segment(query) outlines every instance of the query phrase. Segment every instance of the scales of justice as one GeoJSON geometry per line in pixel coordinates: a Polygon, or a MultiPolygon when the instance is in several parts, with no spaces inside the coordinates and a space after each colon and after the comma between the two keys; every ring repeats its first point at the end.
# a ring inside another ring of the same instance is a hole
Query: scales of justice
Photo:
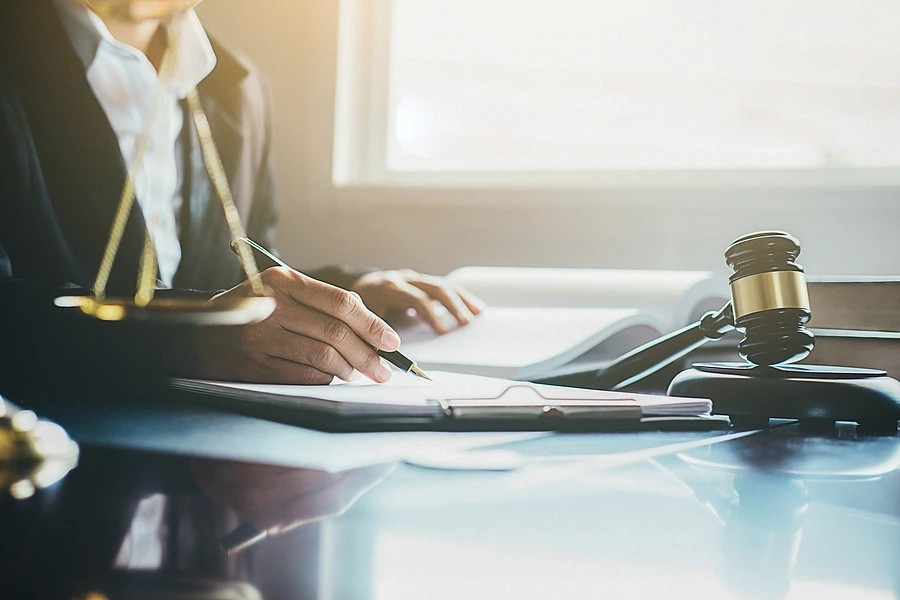
{"type": "MultiPolygon", "coordinates": [[[[155,110],[151,109],[142,134],[129,161],[126,177],[109,236],[90,295],[69,295],[56,298],[55,305],[65,308],[77,308],[84,314],[106,321],[145,322],[149,324],[204,325],[239,325],[261,321],[270,315],[275,307],[275,300],[267,296],[254,258],[247,244],[233,244],[242,268],[255,296],[242,298],[213,298],[208,300],[192,298],[157,297],[156,291],[158,270],[157,255],[149,229],[145,228],[135,295],[131,297],[107,297],[106,288],[128,219],[136,200],[135,177],[140,168],[149,143],[150,133],[155,124],[155,110]]],[[[233,241],[246,237],[230,188],[219,152],[213,139],[211,128],[196,88],[191,88],[184,98],[199,140],[202,158],[213,188],[222,208],[233,241]]],[[[178,49],[175,42],[180,21],[175,17],[168,26],[168,44],[159,71],[160,81],[152,107],[157,109],[168,84],[176,74],[178,49]]]]}
{"type": "MultiPolygon", "coordinates": [[[[246,244],[234,244],[235,249],[254,296],[241,298],[215,297],[211,299],[168,297],[164,294],[157,295],[157,255],[149,229],[145,228],[135,293],[133,297],[108,297],[106,292],[108,280],[136,199],[135,179],[147,149],[155,111],[151,109],[141,136],[129,161],[125,181],[109,235],[90,295],[63,295],[54,300],[56,306],[104,321],[142,323],[152,327],[158,325],[215,326],[248,324],[266,319],[275,308],[275,300],[269,296],[260,278],[254,258],[246,244]]],[[[29,498],[38,490],[52,486],[78,464],[79,448],[58,425],[39,419],[32,411],[23,410],[0,397],[0,494],[7,492],[15,499],[29,498]]],[[[197,91],[194,87],[186,95],[187,108],[198,136],[203,160],[233,240],[246,237],[227,181],[223,165],[197,91]]],[[[166,51],[159,70],[160,81],[152,107],[158,108],[166,83],[171,81],[176,67],[176,35],[170,34],[166,51]]],[[[170,33],[180,26],[177,18],[167,25],[170,33]]]]}

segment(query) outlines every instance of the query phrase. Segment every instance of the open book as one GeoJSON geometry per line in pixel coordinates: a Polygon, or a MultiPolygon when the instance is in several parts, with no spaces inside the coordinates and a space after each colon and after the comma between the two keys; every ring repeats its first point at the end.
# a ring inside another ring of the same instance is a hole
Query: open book
{"type": "Polygon", "coordinates": [[[469,325],[438,337],[423,323],[413,322],[397,327],[403,342],[402,351],[426,371],[434,369],[520,380],[528,380],[600,368],[635,347],[696,320],[707,311],[720,309],[729,298],[726,278],[699,271],[659,271],[485,267],[465,267],[448,274],[449,281],[464,287],[486,302],[487,309],[469,325]]]}

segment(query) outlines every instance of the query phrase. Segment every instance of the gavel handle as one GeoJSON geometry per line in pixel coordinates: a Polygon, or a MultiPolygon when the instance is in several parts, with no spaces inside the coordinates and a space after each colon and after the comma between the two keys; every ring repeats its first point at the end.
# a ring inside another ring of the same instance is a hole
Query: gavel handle
{"type": "Polygon", "coordinates": [[[623,355],[602,371],[571,374],[543,379],[539,383],[606,390],[617,390],[622,389],[654,373],[691,352],[712,339],[717,339],[734,328],[733,312],[730,301],[720,311],[707,313],[697,322],[645,344],[623,355]]]}

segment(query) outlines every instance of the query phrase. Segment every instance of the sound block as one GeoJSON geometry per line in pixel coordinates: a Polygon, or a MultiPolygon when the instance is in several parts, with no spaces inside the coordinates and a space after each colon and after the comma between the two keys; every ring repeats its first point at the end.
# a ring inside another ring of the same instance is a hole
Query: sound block
{"type": "Polygon", "coordinates": [[[867,433],[896,435],[900,411],[900,382],[880,370],[814,365],[790,365],[764,367],[742,363],[694,363],[692,368],[679,373],[672,381],[667,391],[668,395],[707,398],[713,401],[713,413],[729,415],[736,426],[767,426],[769,418],[797,419],[805,429],[832,428],[835,421],[850,421],[858,423],[860,430],[867,433]]]}

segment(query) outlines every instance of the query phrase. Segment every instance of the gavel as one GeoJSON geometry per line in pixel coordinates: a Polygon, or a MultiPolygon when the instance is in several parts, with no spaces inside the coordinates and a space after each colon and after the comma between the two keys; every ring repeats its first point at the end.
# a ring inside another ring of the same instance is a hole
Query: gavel
{"type": "Polygon", "coordinates": [[[734,270],[729,279],[731,298],[721,310],[706,314],[697,322],[645,344],[627,353],[599,372],[581,373],[545,379],[542,383],[607,390],[621,390],[636,383],[686,355],[706,343],[734,330],[744,334],[736,348],[744,363],[700,363],[678,374],[670,384],[667,393],[676,396],[691,396],[713,399],[714,412],[732,415],[732,421],[760,427],[773,417],[801,419],[801,425],[815,423],[831,426],[838,420],[856,421],[867,430],[878,433],[896,434],[900,410],[900,382],[887,376],[884,371],[860,368],[793,364],[809,356],[814,346],[814,335],[805,327],[812,317],[803,268],[795,262],[800,252],[800,241],[785,232],[763,231],[742,236],[730,244],[725,252],[725,261],[734,270]]]}
{"type": "Polygon", "coordinates": [[[610,390],[625,388],[660,370],[711,340],[720,339],[725,333],[736,329],[745,335],[738,345],[738,352],[743,359],[753,365],[768,366],[792,363],[807,357],[814,346],[814,335],[805,327],[811,316],[804,271],[796,262],[801,249],[799,241],[789,234],[777,231],[765,231],[745,235],[732,242],[725,252],[726,263],[734,270],[730,278],[731,300],[719,311],[706,313],[699,321],[647,343],[625,354],[601,371],[547,380],[543,382],[610,390]]]}

